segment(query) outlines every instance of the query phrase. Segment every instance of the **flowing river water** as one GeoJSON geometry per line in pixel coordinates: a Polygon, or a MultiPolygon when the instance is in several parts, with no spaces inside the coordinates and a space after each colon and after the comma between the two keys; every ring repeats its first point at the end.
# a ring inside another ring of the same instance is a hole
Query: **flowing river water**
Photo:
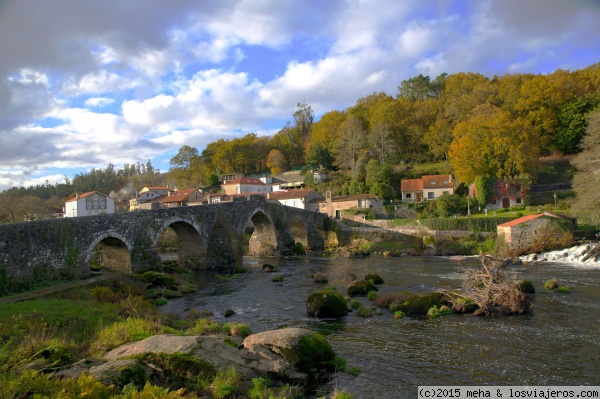
{"type": "MultiPolygon", "coordinates": [[[[501,317],[479,317],[471,315],[453,315],[432,319],[425,317],[395,319],[387,309],[383,315],[362,318],[353,313],[337,321],[316,320],[307,316],[305,302],[309,294],[323,287],[309,277],[320,271],[329,276],[329,284],[345,295],[349,275],[353,273],[361,278],[368,273],[379,273],[386,281],[379,289],[380,293],[409,291],[420,292],[461,287],[464,268],[480,268],[480,261],[476,257],[458,261],[437,257],[412,257],[390,258],[375,255],[362,259],[331,258],[309,255],[305,257],[244,259],[245,267],[252,271],[224,281],[213,272],[203,271],[196,275],[200,289],[195,293],[169,302],[162,310],[184,314],[190,309],[212,310],[218,322],[233,321],[248,323],[254,332],[286,327],[305,327],[324,334],[338,355],[346,358],[348,366],[356,366],[361,370],[357,377],[341,372],[316,395],[322,395],[338,387],[352,394],[354,398],[416,398],[418,385],[600,385],[600,266],[553,263],[513,266],[522,278],[532,280],[536,289],[534,312],[530,315],[501,317]],[[557,278],[559,284],[570,287],[570,293],[545,292],[542,285],[549,278],[557,278]],[[273,273],[262,272],[263,263],[275,264],[285,279],[282,283],[272,282],[273,273]],[[228,308],[237,313],[226,320],[223,315],[228,308]]],[[[367,305],[368,299],[358,298],[367,305]]]]}

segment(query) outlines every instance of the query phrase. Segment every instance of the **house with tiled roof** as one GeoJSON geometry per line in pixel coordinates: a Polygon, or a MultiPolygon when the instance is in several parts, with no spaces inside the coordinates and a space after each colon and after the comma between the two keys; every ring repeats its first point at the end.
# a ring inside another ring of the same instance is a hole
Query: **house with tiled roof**
{"type": "Polygon", "coordinates": [[[340,219],[343,211],[351,209],[363,209],[382,208],[384,204],[383,198],[368,194],[363,194],[332,197],[328,191],[325,198],[311,200],[306,207],[307,210],[316,211],[328,214],[330,217],[334,217],[340,219]]]}
{"type": "Polygon", "coordinates": [[[313,189],[300,189],[296,190],[274,191],[266,194],[267,200],[273,202],[278,202],[283,205],[303,209],[307,209],[307,205],[313,200],[324,199],[324,197],[313,189]]]}
{"type": "Polygon", "coordinates": [[[454,195],[455,186],[452,174],[441,174],[439,175],[425,175],[418,179],[409,179],[401,180],[401,197],[403,202],[416,202],[424,200],[422,199],[431,200],[436,199],[445,194],[454,195]]]}
{"type": "Polygon", "coordinates": [[[264,181],[258,178],[240,177],[234,180],[227,181],[221,185],[223,192],[228,195],[236,194],[253,193],[257,193],[261,195],[271,192],[271,186],[266,184],[264,181]]]}
{"type": "Polygon", "coordinates": [[[542,234],[546,238],[560,239],[564,232],[571,230],[576,226],[576,218],[566,214],[551,212],[546,212],[538,214],[532,214],[501,224],[497,226],[497,236],[502,239],[510,250],[515,250],[526,249],[532,246],[535,242],[542,234]],[[550,228],[553,224],[556,228],[554,229],[550,228]]]}
{"type": "Polygon", "coordinates": [[[165,196],[160,197],[157,201],[162,205],[161,208],[169,208],[187,206],[189,201],[193,201],[200,200],[204,198],[202,194],[196,189],[184,189],[178,190],[171,191],[165,196]]]}
{"type": "MultiPolygon", "coordinates": [[[[487,204],[486,204],[484,209],[489,210],[493,210],[518,206],[524,206],[527,195],[528,188],[522,184],[503,179],[498,179],[491,188],[491,194],[487,204]]],[[[477,191],[474,183],[469,184],[469,198],[477,198],[477,191]]]]}
{"type": "Polygon", "coordinates": [[[75,197],[66,201],[63,209],[64,217],[74,217],[91,216],[103,214],[111,214],[115,213],[115,204],[114,199],[106,195],[95,191],[80,194],[76,194],[75,197]]]}

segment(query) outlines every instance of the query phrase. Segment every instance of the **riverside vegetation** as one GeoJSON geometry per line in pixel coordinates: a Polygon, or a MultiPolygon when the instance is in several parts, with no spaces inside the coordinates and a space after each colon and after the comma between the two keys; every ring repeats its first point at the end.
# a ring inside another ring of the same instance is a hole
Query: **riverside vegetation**
{"type": "MultiPolygon", "coordinates": [[[[101,398],[195,398],[200,397],[223,398],[303,398],[303,380],[278,381],[265,374],[244,379],[243,373],[231,367],[220,369],[202,359],[181,353],[145,353],[132,357],[110,374],[109,383],[89,371],[100,365],[108,352],[130,342],[141,342],[153,336],[178,337],[217,336],[208,347],[213,347],[219,342],[226,347],[239,348],[244,337],[252,336],[249,325],[233,322],[219,324],[208,318],[210,311],[190,311],[186,317],[159,312],[157,306],[169,298],[194,290],[187,270],[167,264],[166,272],[147,272],[139,276],[122,276],[108,283],[89,288],[79,287],[58,292],[49,297],[4,304],[0,310],[0,396],[4,398],[63,398],[78,397],[101,398]]],[[[293,365],[311,380],[322,374],[324,370],[339,371],[346,367],[344,359],[336,357],[326,340],[315,333],[307,332],[300,335],[295,345],[293,365]]],[[[351,398],[347,393],[335,390],[331,398],[351,398]]]]}

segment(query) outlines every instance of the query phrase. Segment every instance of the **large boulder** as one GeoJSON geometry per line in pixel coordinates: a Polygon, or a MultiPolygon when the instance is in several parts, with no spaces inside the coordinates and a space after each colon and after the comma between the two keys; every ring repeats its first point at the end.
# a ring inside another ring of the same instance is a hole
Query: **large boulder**
{"type": "Polygon", "coordinates": [[[220,370],[224,371],[234,367],[241,375],[242,381],[250,382],[254,378],[269,376],[272,379],[299,384],[305,383],[309,376],[297,368],[296,364],[303,365],[308,362],[293,357],[294,363],[276,351],[257,345],[242,346],[242,341],[237,337],[211,336],[179,336],[167,334],[152,336],[141,341],[125,344],[107,353],[103,358],[104,362],[91,367],[87,372],[105,383],[119,385],[149,381],[164,385],[166,380],[170,384],[185,386],[186,382],[191,383],[201,375],[210,376],[220,370]]]}
{"type": "Polygon", "coordinates": [[[301,328],[287,328],[278,330],[268,331],[251,335],[244,340],[243,346],[250,351],[255,351],[259,348],[267,349],[284,358],[301,371],[310,373],[316,369],[330,367],[335,357],[335,353],[326,339],[322,336],[309,330],[301,328]]]}
{"type": "Polygon", "coordinates": [[[337,292],[332,290],[323,290],[310,294],[306,302],[307,312],[310,316],[318,318],[340,318],[348,314],[348,308],[346,300],[337,292]]]}
{"type": "Polygon", "coordinates": [[[380,285],[384,283],[384,280],[380,275],[376,274],[367,274],[364,279],[364,280],[368,281],[372,281],[374,285],[380,285]]]}

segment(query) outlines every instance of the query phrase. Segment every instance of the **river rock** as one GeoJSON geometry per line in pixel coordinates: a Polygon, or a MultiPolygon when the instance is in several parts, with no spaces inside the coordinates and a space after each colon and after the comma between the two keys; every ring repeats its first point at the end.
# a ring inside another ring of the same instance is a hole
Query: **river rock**
{"type": "Polygon", "coordinates": [[[226,370],[233,367],[241,374],[242,380],[248,383],[254,378],[268,376],[273,379],[299,384],[305,383],[308,377],[306,373],[299,371],[297,367],[298,361],[293,362],[289,360],[289,356],[285,350],[287,341],[293,347],[304,334],[297,334],[298,339],[294,339],[294,334],[286,334],[285,330],[277,330],[276,336],[280,336],[281,344],[269,344],[259,337],[248,340],[244,346],[238,337],[210,336],[181,336],[165,334],[152,336],[141,341],[123,345],[109,352],[103,357],[104,363],[91,367],[88,372],[101,381],[108,383],[117,383],[122,376],[123,371],[138,365],[137,370],[143,370],[148,380],[160,380],[165,378],[161,374],[162,370],[153,363],[151,367],[138,359],[148,353],[172,355],[183,354],[188,355],[198,363],[206,363],[211,370],[226,370]],[[232,341],[238,343],[237,348],[231,345],[232,341]],[[286,352],[286,356],[281,355],[286,352]]]}
{"type": "Polygon", "coordinates": [[[348,308],[346,300],[338,292],[331,290],[322,290],[309,295],[309,296],[306,302],[307,312],[310,316],[318,318],[340,318],[348,314],[348,308]]]}
{"type": "Polygon", "coordinates": [[[367,295],[371,291],[378,291],[377,287],[370,281],[364,280],[358,280],[351,283],[350,284],[347,289],[347,295],[352,296],[367,295]]]}
{"type": "Polygon", "coordinates": [[[299,369],[307,372],[313,369],[322,367],[326,363],[331,362],[335,359],[335,354],[326,339],[320,335],[307,329],[299,328],[287,328],[283,329],[268,331],[251,335],[246,338],[243,343],[244,348],[252,352],[263,349],[266,349],[284,358],[299,369]]]}

